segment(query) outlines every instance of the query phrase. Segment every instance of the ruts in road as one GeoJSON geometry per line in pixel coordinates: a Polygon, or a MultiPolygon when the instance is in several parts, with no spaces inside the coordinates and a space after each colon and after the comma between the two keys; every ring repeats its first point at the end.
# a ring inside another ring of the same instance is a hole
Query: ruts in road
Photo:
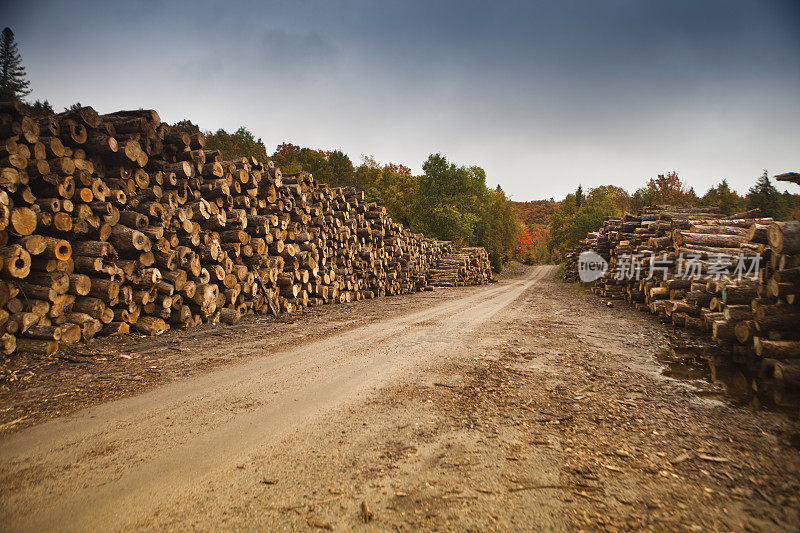
{"type": "Polygon", "coordinates": [[[577,529],[794,530],[798,523],[799,454],[791,445],[797,422],[784,413],[752,412],[724,401],[699,398],[691,385],[662,376],[656,354],[676,341],[676,331],[623,307],[609,309],[596,299],[552,279],[556,267],[533,267],[514,278],[470,290],[448,289],[427,300],[397,297],[395,313],[368,313],[377,301],[359,302],[348,310],[370,316],[353,326],[281,345],[243,334],[195,350],[247,353],[196,376],[175,378],[138,394],[90,406],[4,435],[0,441],[0,525],[6,530],[359,529],[573,530],[577,529]]]}

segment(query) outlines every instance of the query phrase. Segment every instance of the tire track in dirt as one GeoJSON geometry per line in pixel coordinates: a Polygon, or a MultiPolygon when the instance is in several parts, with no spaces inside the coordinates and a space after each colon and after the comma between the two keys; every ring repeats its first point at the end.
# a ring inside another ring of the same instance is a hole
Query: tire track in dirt
{"type": "Polygon", "coordinates": [[[533,269],[524,278],[491,286],[470,295],[436,305],[427,310],[372,323],[287,350],[228,367],[199,377],[173,383],[147,393],[99,406],[19,432],[0,440],[0,522],[8,529],[120,529],[141,519],[148,511],[186,491],[204,479],[220,475],[232,465],[258,452],[268,443],[285,436],[334,408],[362,401],[371,390],[413,372],[415,367],[443,357],[463,355],[476,329],[515,300],[534,283],[553,274],[552,266],[533,269]]]}

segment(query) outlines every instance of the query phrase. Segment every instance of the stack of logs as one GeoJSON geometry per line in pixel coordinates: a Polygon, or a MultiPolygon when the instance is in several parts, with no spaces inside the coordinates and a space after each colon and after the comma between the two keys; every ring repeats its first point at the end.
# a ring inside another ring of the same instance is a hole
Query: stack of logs
{"type": "Polygon", "coordinates": [[[493,278],[488,254],[483,247],[468,247],[460,249],[456,252],[443,256],[439,262],[438,266],[429,270],[429,286],[450,287],[472,285],[485,285],[493,278]]]}
{"type": "Polygon", "coordinates": [[[657,206],[645,208],[639,213],[607,218],[599,232],[592,233],[567,255],[566,280],[577,278],[577,259],[582,250],[598,250],[609,262],[608,272],[594,283],[591,292],[608,299],[625,299],[641,310],[655,314],[677,326],[690,328],[709,336],[723,348],[724,360],[715,357],[714,364],[739,363],[753,371],[747,388],[768,393],[779,404],[795,404],[800,394],[800,306],[796,300],[800,289],[800,221],[777,222],[769,218],[759,218],[757,210],[726,217],[713,207],[684,208],[657,206]]]}
{"type": "MultiPolygon", "coordinates": [[[[23,103],[1,103],[0,108],[0,349],[5,355],[18,351],[50,355],[62,345],[129,331],[152,334],[211,321],[237,322],[244,313],[275,314],[331,302],[345,302],[426,289],[431,269],[451,267],[453,244],[413,234],[389,218],[384,207],[365,201],[363,192],[319,184],[307,173],[284,175],[270,160],[263,163],[251,158],[223,161],[219,151],[205,149],[204,134],[189,135],[162,123],[155,110],[122,111],[101,116],[89,106],[56,115],[34,116],[23,103]]],[[[473,271],[470,263],[469,275],[460,282],[485,282],[486,270],[473,271]]],[[[471,258],[486,251],[469,249],[463,253],[471,258]]]]}
{"type": "MultiPolygon", "coordinates": [[[[608,234],[600,232],[592,232],[588,234],[586,239],[581,240],[576,248],[566,251],[565,256],[565,264],[563,276],[563,281],[568,282],[573,282],[578,281],[579,277],[578,266],[579,255],[585,251],[592,251],[598,254],[608,263],[611,258],[611,242],[608,234]]],[[[606,218],[606,223],[610,220],[606,218]]]]}
{"type": "Polygon", "coordinates": [[[762,389],[773,394],[776,403],[787,404],[798,400],[800,385],[800,221],[774,222],[766,226],[752,225],[748,234],[750,241],[758,244],[768,256],[762,270],[756,298],[751,301],[751,314],[741,316],[735,326],[737,341],[744,344],[752,339],[756,357],[762,358],[760,373],[762,389]]]}

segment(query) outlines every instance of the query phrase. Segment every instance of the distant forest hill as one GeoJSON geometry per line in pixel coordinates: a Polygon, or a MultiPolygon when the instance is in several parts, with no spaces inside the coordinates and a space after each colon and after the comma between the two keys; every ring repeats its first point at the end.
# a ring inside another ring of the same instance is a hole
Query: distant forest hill
{"type": "Polygon", "coordinates": [[[551,217],[558,209],[561,205],[561,201],[556,201],[552,199],[546,200],[536,200],[525,202],[512,202],[519,212],[520,220],[527,225],[548,225],[551,217]]]}
{"type": "Polygon", "coordinates": [[[513,202],[523,226],[519,240],[520,244],[519,256],[524,263],[548,263],[559,258],[548,246],[550,239],[550,222],[552,217],[559,209],[562,202],[552,199],[546,200],[537,200],[525,202],[513,202]]]}

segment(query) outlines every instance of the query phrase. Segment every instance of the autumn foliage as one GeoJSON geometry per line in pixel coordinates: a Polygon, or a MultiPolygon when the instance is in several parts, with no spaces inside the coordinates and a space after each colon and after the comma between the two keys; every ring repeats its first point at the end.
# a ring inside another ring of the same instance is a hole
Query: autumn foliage
{"type": "Polygon", "coordinates": [[[521,221],[527,225],[540,224],[549,225],[550,218],[555,211],[559,208],[561,202],[555,201],[551,198],[550,200],[537,200],[526,202],[513,202],[518,211],[521,221]]]}
{"type": "Polygon", "coordinates": [[[530,253],[532,249],[534,244],[529,229],[526,225],[519,234],[518,239],[518,245],[519,253],[524,256],[530,253]]]}

